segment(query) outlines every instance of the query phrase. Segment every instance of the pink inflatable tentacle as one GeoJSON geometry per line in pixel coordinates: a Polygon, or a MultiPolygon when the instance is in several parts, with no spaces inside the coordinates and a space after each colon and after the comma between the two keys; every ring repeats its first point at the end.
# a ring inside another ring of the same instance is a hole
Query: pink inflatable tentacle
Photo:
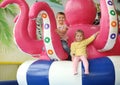
{"type": "MultiPolygon", "coordinates": [[[[64,55],[66,55],[66,54],[63,49],[61,45],[60,39],[56,32],[56,26],[57,28],[56,23],[56,22],[53,11],[52,10],[46,2],[39,2],[35,3],[31,8],[30,11],[30,15],[29,15],[31,20],[34,19],[39,15],[37,14],[40,14],[42,19],[43,19],[43,32],[42,32],[45,48],[47,54],[50,58],[51,59],[58,59],[58,60],[62,59],[66,59],[68,57],[64,55]]],[[[29,30],[31,30],[30,28],[29,30]]]]}
{"type": "Polygon", "coordinates": [[[111,50],[114,46],[115,45],[118,32],[118,28],[117,15],[113,4],[112,0],[100,0],[101,8],[101,13],[100,28],[100,33],[95,42],[97,46],[96,46],[98,50],[102,52],[105,51],[111,50]]]}
{"type": "Polygon", "coordinates": [[[37,40],[36,29],[37,28],[36,23],[36,18],[34,19],[29,18],[28,30],[29,36],[33,39],[37,40]]]}
{"type": "Polygon", "coordinates": [[[39,11],[37,9],[40,9],[37,6],[35,6],[36,4],[35,2],[30,8],[30,11],[29,11],[29,25],[28,25],[28,33],[29,33],[29,35],[31,38],[36,40],[37,39],[37,35],[36,35],[36,28],[37,28],[37,24],[36,25],[37,17],[38,17],[39,11]],[[35,8],[36,7],[36,8],[35,8]]]}
{"type": "Polygon", "coordinates": [[[0,5],[0,7],[4,7],[8,5],[8,4],[12,4],[15,3],[21,5],[22,5],[24,0],[4,0],[0,5]]]}
{"type": "MultiPolygon", "coordinates": [[[[39,9],[39,7],[35,8],[36,6],[35,7],[36,4],[37,3],[33,4],[30,8],[29,17],[28,32],[30,37],[35,40],[38,40],[37,37],[36,33],[37,29],[36,31],[37,27],[37,23],[36,25],[38,14],[39,16],[39,11],[36,9],[39,9]]],[[[39,59],[44,60],[50,60],[50,59],[47,54],[45,50],[44,43],[42,43],[41,46],[44,46],[42,48],[43,50],[41,54],[39,55],[33,55],[33,57],[39,57],[39,59]]],[[[42,41],[43,42],[43,40],[39,40],[42,41]]]]}
{"type": "Polygon", "coordinates": [[[28,24],[29,19],[28,15],[29,11],[30,10],[26,8],[28,8],[27,5],[27,4],[23,6],[20,7],[22,7],[21,10],[21,14],[19,18],[15,28],[16,28],[15,31],[15,38],[18,45],[23,51],[33,55],[40,54],[42,53],[43,41],[35,40],[31,39],[28,33],[28,28],[27,30],[28,26],[29,22],[28,24]],[[20,28],[22,29],[18,29],[18,27],[20,28]],[[18,31],[19,33],[20,34],[17,33],[18,31]],[[22,43],[21,41],[22,38],[22,43]],[[21,24],[22,22],[22,26],[21,24]]]}
{"type": "Polygon", "coordinates": [[[14,18],[14,22],[15,24],[18,19],[19,15],[18,15],[14,18]]]}
{"type": "Polygon", "coordinates": [[[34,54],[40,54],[42,52],[43,42],[42,41],[34,40],[31,39],[28,34],[28,29],[27,31],[29,18],[28,16],[29,10],[27,3],[26,4],[25,0],[4,0],[2,4],[1,3],[1,7],[8,5],[6,4],[10,4],[14,3],[18,4],[21,10],[20,14],[16,22],[14,32],[15,39],[16,43],[19,47],[21,50],[25,52],[33,55],[34,54]]]}

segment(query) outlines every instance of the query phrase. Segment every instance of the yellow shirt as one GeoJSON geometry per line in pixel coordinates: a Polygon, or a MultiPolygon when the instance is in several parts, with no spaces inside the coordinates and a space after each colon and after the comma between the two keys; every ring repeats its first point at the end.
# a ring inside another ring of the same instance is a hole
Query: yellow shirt
{"type": "Polygon", "coordinates": [[[87,45],[91,43],[95,38],[95,36],[92,36],[79,42],[74,42],[72,43],[70,48],[71,52],[70,54],[72,55],[75,54],[75,56],[82,56],[80,55],[85,56],[87,56],[87,52],[86,51],[87,45]]]}

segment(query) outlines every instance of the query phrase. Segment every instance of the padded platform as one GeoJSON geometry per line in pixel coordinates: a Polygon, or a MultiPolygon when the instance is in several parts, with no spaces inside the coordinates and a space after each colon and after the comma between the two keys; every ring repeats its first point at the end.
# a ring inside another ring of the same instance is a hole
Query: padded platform
{"type": "Polygon", "coordinates": [[[0,85],[18,85],[17,80],[12,80],[10,81],[0,81],[0,85]]]}

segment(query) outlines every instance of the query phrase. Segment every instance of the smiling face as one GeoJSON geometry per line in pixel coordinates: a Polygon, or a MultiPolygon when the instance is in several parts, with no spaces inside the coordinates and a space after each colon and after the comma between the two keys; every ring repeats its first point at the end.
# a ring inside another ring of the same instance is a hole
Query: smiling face
{"type": "Polygon", "coordinates": [[[83,40],[84,39],[84,35],[83,31],[79,30],[77,32],[76,30],[75,38],[76,42],[79,42],[83,40]]]}
{"type": "Polygon", "coordinates": [[[62,25],[63,25],[65,20],[65,16],[64,13],[58,13],[56,16],[56,18],[57,24],[62,25]]]}

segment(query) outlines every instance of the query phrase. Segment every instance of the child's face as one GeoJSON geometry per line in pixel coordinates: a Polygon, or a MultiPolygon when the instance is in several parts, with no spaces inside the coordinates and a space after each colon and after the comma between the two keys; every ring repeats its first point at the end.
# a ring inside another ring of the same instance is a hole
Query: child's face
{"type": "Polygon", "coordinates": [[[75,40],[78,42],[82,40],[83,40],[84,36],[83,37],[83,33],[79,32],[77,32],[75,36],[75,40]]]}
{"type": "Polygon", "coordinates": [[[65,16],[60,14],[58,14],[56,18],[58,24],[64,24],[65,16]]]}

